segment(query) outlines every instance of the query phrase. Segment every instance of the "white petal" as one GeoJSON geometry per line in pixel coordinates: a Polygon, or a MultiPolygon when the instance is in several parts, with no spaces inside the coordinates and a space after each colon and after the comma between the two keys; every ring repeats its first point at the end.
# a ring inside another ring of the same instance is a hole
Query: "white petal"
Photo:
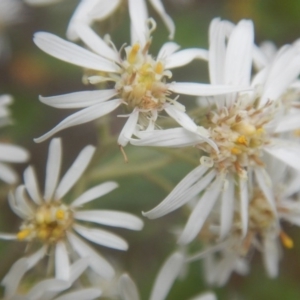
{"type": "Polygon", "coordinates": [[[120,295],[122,300],[140,300],[138,290],[135,284],[128,274],[124,274],[119,278],[118,285],[118,291],[120,295]]]}
{"type": "Polygon", "coordinates": [[[218,150],[217,146],[213,141],[208,138],[209,134],[207,130],[196,125],[193,121],[186,113],[181,111],[181,110],[176,108],[176,106],[172,105],[168,105],[170,106],[166,106],[164,110],[175,120],[184,128],[190,131],[197,133],[203,140],[209,144],[218,152],[218,150]],[[201,130],[198,129],[202,128],[201,129],[201,130]]]}
{"type": "Polygon", "coordinates": [[[169,105],[164,108],[164,109],[167,113],[183,127],[188,130],[193,132],[197,132],[196,131],[198,127],[197,126],[194,122],[185,112],[180,110],[181,109],[175,108],[177,107],[173,105],[169,105]]]}
{"type": "Polygon", "coordinates": [[[279,53],[275,59],[272,65],[267,81],[265,85],[264,92],[260,100],[260,106],[263,106],[266,102],[270,100],[272,101],[278,99],[286,90],[289,85],[298,77],[300,70],[300,56],[295,49],[291,46],[286,46],[282,51],[278,51],[279,53]]]}
{"type": "Polygon", "coordinates": [[[279,245],[277,240],[275,236],[270,234],[268,234],[264,237],[263,242],[263,248],[264,246],[263,253],[263,258],[264,264],[269,276],[272,278],[274,278],[278,276],[279,259],[280,259],[279,245]]]}
{"type": "Polygon", "coordinates": [[[299,192],[300,190],[300,184],[299,186],[300,178],[300,173],[296,171],[295,171],[291,179],[286,183],[284,191],[283,190],[282,197],[285,198],[290,197],[294,194],[299,192]]]}
{"type": "Polygon", "coordinates": [[[105,19],[111,15],[117,8],[121,3],[122,0],[96,0],[98,5],[95,6],[92,12],[91,10],[89,13],[95,20],[100,21],[105,19]]]}
{"type": "Polygon", "coordinates": [[[118,138],[118,144],[124,147],[126,146],[134,132],[135,131],[139,116],[139,111],[136,107],[130,115],[121,132],[118,138]]]}
{"type": "Polygon", "coordinates": [[[116,89],[112,89],[108,90],[103,90],[87,91],[77,92],[61,95],[49,97],[44,97],[40,96],[39,99],[41,102],[52,107],[63,109],[76,108],[82,108],[97,104],[108,100],[117,94],[116,89]]]}
{"type": "Polygon", "coordinates": [[[30,5],[47,5],[57,2],[62,1],[60,0],[25,0],[24,2],[30,5]]]}
{"type": "Polygon", "coordinates": [[[206,188],[215,175],[215,171],[211,171],[204,176],[202,175],[209,169],[203,166],[199,166],[185,177],[174,189],[161,203],[151,210],[147,212],[143,213],[143,215],[151,219],[157,218],[169,213],[182,206],[199,193],[206,188]]]}
{"type": "MultiPolygon", "coordinates": [[[[74,41],[78,39],[78,34],[76,31],[76,25],[78,24],[82,24],[90,26],[94,20],[92,13],[96,10],[97,4],[104,4],[104,0],[83,0],[85,1],[80,1],[75,10],[72,16],[68,26],[66,35],[69,40],[73,40],[74,41]]],[[[110,1],[113,2],[115,1],[110,1]]]]}
{"type": "Polygon", "coordinates": [[[275,198],[273,192],[273,187],[271,179],[267,173],[264,168],[256,168],[254,169],[257,182],[265,197],[272,209],[275,214],[276,214],[277,210],[275,204],[275,198]]]}
{"type": "Polygon", "coordinates": [[[299,157],[300,149],[300,145],[297,143],[291,141],[287,141],[279,139],[272,139],[273,143],[269,146],[268,147],[264,147],[264,150],[271,155],[282,161],[293,168],[300,170],[300,155],[299,157]]]}
{"type": "Polygon", "coordinates": [[[13,102],[13,97],[11,95],[7,94],[4,94],[0,96],[0,106],[4,106],[11,105],[13,102]]]}
{"type": "Polygon", "coordinates": [[[29,217],[28,216],[18,205],[17,207],[16,200],[14,195],[11,190],[8,195],[8,201],[9,205],[13,212],[21,218],[25,220],[29,217]]]}
{"type": "Polygon", "coordinates": [[[59,297],[54,299],[55,300],[92,300],[98,298],[102,294],[101,290],[94,288],[87,288],[77,291],[68,293],[59,297]]]}
{"type": "Polygon", "coordinates": [[[228,185],[222,193],[221,212],[221,216],[220,235],[220,239],[224,239],[225,237],[229,232],[231,228],[233,220],[234,206],[234,179],[231,175],[227,175],[226,181],[227,180],[228,181],[228,185]]]}
{"type": "Polygon", "coordinates": [[[43,141],[47,139],[58,132],[64,129],[89,122],[99,118],[109,113],[114,110],[122,103],[119,99],[114,99],[116,100],[111,100],[106,102],[93,105],[89,107],[83,109],[73,114],[66,118],[50,131],[39,138],[33,140],[38,143],[43,141]]]}
{"type": "Polygon", "coordinates": [[[32,207],[28,202],[25,196],[25,186],[23,185],[19,185],[21,186],[18,186],[15,192],[15,198],[17,207],[21,210],[27,215],[27,219],[29,219],[34,216],[34,211],[32,207]]]}
{"type": "Polygon", "coordinates": [[[174,282],[178,277],[181,271],[184,264],[184,257],[179,253],[174,253],[166,260],[159,272],[155,280],[155,282],[151,293],[150,300],[164,300],[166,297],[174,282]]]}
{"type": "Polygon", "coordinates": [[[230,93],[243,91],[249,89],[241,86],[237,87],[234,86],[218,85],[203,84],[197,83],[180,83],[174,82],[170,84],[169,83],[168,88],[169,90],[175,93],[190,95],[195,96],[209,96],[225,94],[230,93]]]}
{"type": "Polygon", "coordinates": [[[26,189],[31,198],[37,205],[41,205],[43,203],[41,194],[39,189],[38,184],[37,178],[34,170],[32,166],[30,166],[26,168],[26,169],[23,176],[26,189]]]}
{"type": "MultiPolygon", "coordinates": [[[[273,43],[273,46],[271,46],[276,48],[271,51],[275,50],[275,52],[273,53],[264,53],[264,51],[262,51],[262,43],[259,48],[255,45],[254,44],[253,51],[253,61],[254,65],[257,70],[260,70],[268,66],[268,63],[272,60],[274,55],[277,50],[275,45],[273,43]]],[[[266,41],[265,44],[267,43],[266,41]]],[[[268,49],[267,51],[269,51],[268,49]]]]}
{"type": "Polygon", "coordinates": [[[49,147],[46,171],[45,189],[44,196],[45,201],[50,201],[53,196],[54,193],[59,179],[60,167],[61,169],[62,149],[61,140],[58,138],[56,138],[51,140],[49,147]]]}
{"type": "Polygon", "coordinates": [[[226,51],[225,40],[225,36],[224,23],[218,18],[214,18],[210,24],[209,31],[209,68],[210,82],[215,85],[224,84],[225,82],[224,75],[225,59],[226,51]]]}
{"type": "Polygon", "coordinates": [[[250,80],[252,64],[252,54],[254,34],[253,22],[249,20],[242,20],[235,27],[230,36],[227,47],[225,65],[225,84],[233,85],[238,86],[250,86],[250,80]]]}
{"type": "Polygon", "coordinates": [[[297,216],[292,216],[289,214],[280,214],[281,219],[282,219],[290,223],[291,224],[295,225],[300,226],[300,216],[296,215],[297,216]]]}
{"type": "Polygon", "coordinates": [[[200,199],[198,203],[193,210],[183,231],[181,235],[178,240],[178,243],[183,244],[187,244],[191,242],[195,238],[202,228],[203,225],[211,211],[221,191],[222,182],[221,178],[216,177],[216,178],[209,188],[208,187],[203,195],[200,199]]]}
{"type": "Polygon", "coordinates": [[[17,240],[17,236],[16,234],[12,234],[2,233],[0,231],[0,239],[5,240],[17,240]]]}
{"type": "Polygon", "coordinates": [[[105,210],[92,210],[88,211],[79,211],[74,213],[74,217],[75,219],[89,222],[93,222],[109,226],[118,227],[134,230],[141,230],[143,227],[143,221],[139,218],[133,215],[128,213],[115,211],[105,210]]]}
{"type": "Polygon", "coordinates": [[[5,164],[1,163],[0,164],[0,179],[9,184],[13,184],[17,182],[18,180],[18,176],[16,172],[10,167],[5,164]]]}
{"type": "Polygon", "coordinates": [[[267,77],[268,75],[269,68],[268,67],[261,70],[253,76],[252,82],[251,83],[251,87],[258,87],[258,88],[264,85],[267,77]]]}
{"type": "Polygon", "coordinates": [[[29,156],[29,152],[21,147],[13,145],[0,143],[0,161],[8,162],[19,163],[25,162],[28,160],[29,156]]]}
{"type": "Polygon", "coordinates": [[[172,42],[168,42],[164,44],[163,45],[160,50],[157,56],[157,60],[166,59],[179,49],[181,47],[176,43],[172,42]]]}
{"type": "Polygon", "coordinates": [[[160,16],[161,17],[169,32],[169,38],[172,39],[174,38],[175,32],[175,25],[173,21],[170,16],[166,13],[165,9],[161,1],[162,0],[150,0],[150,2],[154,8],[160,16]]]}
{"type": "Polygon", "coordinates": [[[72,285],[81,275],[86,269],[88,266],[89,261],[88,258],[81,258],[83,259],[79,259],[74,263],[70,266],[70,274],[69,283],[72,285]]]}
{"type": "Polygon", "coordinates": [[[225,285],[234,270],[234,265],[237,259],[238,259],[234,253],[228,253],[223,259],[217,263],[216,262],[215,272],[215,276],[214,280],[216,285],[221,286],[225,285]]]}
{"type": "Polygon", "coordinates": [[[77,207],[82,205],[86,203],[101,197],[106,194],[112,191],[119,186],[118,185],[116,182],[106,182],[101,184],[100,184],[90,189],[84,193],[72,202],[71,207],[77,207]]]}
{"type": "Polygon", "coordinates": [[[102,56],[107,59],[117,62],[121,61],[120,60],[119,54],[116,52],[105,43],[90,27],[84,24],[77,24],[75,29],[81,40],[93,51],[99,55],[102,56]]]}
{"type": "Polygon", "coordinates": [[[120,237],[114,234],[107,231],[101,229],[97,229],[89,228],[76,224],[72,226],[80,235],[89,240],[100,245],[111,248],[121,250],[126,250],[128,249],[128,245],[126,241],[120,237]]]}
{"type": "Polygon", "coordinates": [[[202,294],[192,298],[192,299],[189,300],[217,300],[216,296],[212,293],[211,292],[207,292],[207,293],[202,294]]]}
{"type": "Polygon", "coordinates": [[[15,294],[16,291],[22,278],[26,272],[27,270],[27,260],[26,258],[22,258],[18,260],[12,265],[12,266],[9,271],[3,279],[1,283],[5,288],[5,299],[8,299],[15,294]]]}
{"type": "Polygon", "coordinates": [[[165,69],[170,69],[179,67],[187,65],[195,59],[207,60],[208,58],[208,51],[203,49],[191,48],[193,49],[188,49],[182,50],[171,55],[167,57],[165,65],[165,69]]]}
{"type": "Polygon", "coordinates": [[[64,40],[52,34],[44,32],[40,32],[34,34],[34,41],[37,46],[45,52],[50,55],[64,61],[81,67],[86,68],[93,70],[108,72],[119,72],[119,67],[112,62],[101,57],[77,45],[70,42],[64,40]]]}
{"type": "Polygon", "coordinates": [[[202,137],[198,134],[189,131],[183,128],[173,128],[171,129],[160,130],[146,131],[142,131],[136,134],[140,139],[131,139],[130,143],[134,145],[141,146],[146,146],[167,147],[182,147],[193,146],[199,143],[202,143],[203,141],[202,137]]]}
{"type": "Polygon", "coordinates": [[[58,279],[64,280],[68,281],[70,277],[70,267],[69,258],[66,247],[65,243],[61,241],[60,241],[56,244],[55,251],[55,277],[58,279]]]}
{"type": "Polygon", "coordinates": [[[42,281],[37,284],[27,293],[28,299],[33,300],[48,299],[46,295],[50,292],[54,294],[55,295],[64,290],[70,287],[69,283],[63,280],[53,279],[47,279],[42,281]]]}
{"type": "Polygon", "coordinates": [[[298,113],[294,113],[296,114],[289,114],[285,116],[282,118],[281,119],[276,127],[275,132],[278,133],[295,130],[300,128],[300,114],[298,113]]]}
{"type": "Polygon", "coordinates": [[[94,146],[88,145],[80,152],[76,159],[63,177],[60,182],[56,190],[55,195],[55,199],[61,199],[74,185],[79,179],[80,178],[90,162],[96,148],[94,146]]]}
{"type": "Polygon", "coordinates": [[[28,269],[29,270],[35,266],[46,254],[48,248],[47,246],[43,246],[37,251],[33,254],[31,256],[27,257],[28,269]]]}
{"type": "Polygon", "coordinates": [[[247,180],[245,179],[239,179],[239,183],[240,203],[240,214],[242,225],[242,236],[245,237],[248,229],[248,202],[249,204],[248,195],[247,180]]]}
{"type": "Polygon", "coordinates": [[[107,279],[111,279],[114,275],[115,274],[114,270],[108,262],[93,249],[84,242],[79,238],[73,234],[69,232],[67,234],[70,242],[75,251],[83,258],[88,257],[89,259],[89,265],[93,270],[95,272],[102,277],[107,279]]]}
{"type": "Polygon", "coordinates": [[[146,39],[148,36],[148,29],[147,24],[148,14],[146,5],[145,0],[128,0],[128,3],[130,18],[132,29],[133,29],[134,37],[132,35],[132,43],[141,43],[142,48],[146,43],[146,39]]]}

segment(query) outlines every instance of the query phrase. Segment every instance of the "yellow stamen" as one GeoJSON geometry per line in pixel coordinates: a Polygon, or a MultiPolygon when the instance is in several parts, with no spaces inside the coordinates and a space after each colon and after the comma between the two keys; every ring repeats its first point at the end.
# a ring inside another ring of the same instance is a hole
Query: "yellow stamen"
{"type": "Polygon", "coordinates": [[[31,231],[30,229],[23,229],[25,230],[20,230],[22,231],[18,232],[17,236],[18,240],[23,240],[25,239],[30,235],[31,231]]]}
{"type": "Polygon", "coordinates": [[[42,211],[38,211],[36,214],[35,219],[36,217],[36,222],[39,224],[43,224],[45,220],[44,217],[44,213],[42,211]]]}
{"type": "Polygon", "coordinates": [[[160,62],[159,62],[156,64],[155,71],[157,74],[162,74],[164,69],[163,64],[160,62]]]}
{"type": "Polygon", "coordinates": [[[300,135],[300,129],[297,129],[293,131],[293,134],[297,137],[299,137],[300,135]]]}
{"type": "Polygon", "coordinates": [[[256,131],[256,134],[260,135],[264,133],[266,131],[262,128],[258,128],[256,131]]]}
{"type": "Polygon", "coordinates": [[[57,227],[52,231],[52,235],[51,236],[56,239],[61,237],[62,236],[64,232],[62,228],[58,227],[57,227]]]}
{"type": "Polygon", "coordinates": [[[241,153],[241,150],[235,147],[234,146],[231,150],[231,153],[235,155],[237,155],[241,153]]]}
{"type": "Polygon", "coordinates": [[[247,146],[248,142],[246,137],[243,135],[239,136],[237,139],[237,143],[247,146]]]}
{"type": "Polygon", "coordinates": [[[65,211],[61,209],[58,209],[56,212],[56,219],[59,220],[63,220],[65,217],[65,211]]]}
{"type": "Polygon", "coordinates": [[[138,44],[134,44],[132,47],[132,48],[128,56],[128,59],[129,63],[134,63],[138,52],[140,49],[140,45],[138,44]]]}
{"type": "Polygon", "coordinates": [[[280,233],[280,237],[283,245],[287,248],[290,249],[294,247],[294,243],[293,241],[285,232],[281,231],[280,233]]]}
{"type": "Polygon", "coordinates": [[[256,131],[256,130],[255,126],[249,123],[242,121],[233,126],[232,129],[240,133],[240,134],[249,136],[253,135],[256,131]]]}
{"type": "Polygon", "coordinates": [[[47,228],[41,228],[38,232],[37,234],[40,239],[42,240],[46,240],[48,237],[50,233],[48,229],[47,231],[47,228]]]}

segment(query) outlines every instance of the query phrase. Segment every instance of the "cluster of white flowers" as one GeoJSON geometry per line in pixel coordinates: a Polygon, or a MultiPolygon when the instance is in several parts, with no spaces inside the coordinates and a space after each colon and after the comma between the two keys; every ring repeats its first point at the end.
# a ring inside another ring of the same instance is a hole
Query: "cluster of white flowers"
{"type": "MultiPolygon", "coordinates": [[[[179,50],[180,46],[171,40],[164,43],[156,56],[152,55],[150,49],[157,23],[149,16],[146,0],[128,0],[131,39],[118,50],[109,35],[101,37],[92,28],[93,23],[109,18],[124,1],[118,0],[81,0],[71,18],[66,34],[70,42],[48,32],[36,32],[33,41],[42,50],[53,57],[83,68],[83,82],[93,88],[88,91],[71,91],[67,94],[39,98],[42,103],[60,109],[82,109],[67,117],[46,134],[34,140],[40,143],[68,128],[96,120],[123,106],[127,114],[118,116],[127,118],[116,142],[128,163],[123,147],[129,144],[140,147],[194,148],[199,158],[199,164],[183,178],[164,200],[151,210],[142,214],[149,219],[156,219],[187,205],[190,215],[178,238],[176,252],[169,256],[158,273],[149,300],[165,300],[176,279],[183,276],[187,265],[200,259],[204,261],[206,281],[213,285],[225,285],[233,271],[243,275],[248,274],[253,250],[261,251],[266,271],[270,277],[277,277],[283,247],[292,248],[294,243],[282,226],[283,221],[300,226],[300,148],[299,139],[300,117],[299,105],[300,41],[277,49],[270,41],[259,46],[255,44],[253,21],[242,20],[236,24],[217,18],[211,21],[209,32],[209,49],[192,48],[179,50]],[[210,83],[173,81],[172,69],[185,66],[198,58],[208,64],[210,83]],[[197,115],[192,116],[178,100],[180,94],[198,97],[197,115]],[[201,245],[201,252],[190,254],[189,247],[193,244],[201,245]],[[81,41],[86,47],[74,44],[81,41]]],[[[83,210],[82,205],[95,201],[118,187],[115,181],[102,182],[93,187],[86,183],[88,189],[71,200],[65,196],[78,182],[88,167],[97,148],[91,145],[85,146],[60,180],[62,160],[62,139],[54,138],[50,141],[45,173],[44,193],[40,192],[39,183],[33,166],[26,167],[23,176],[24,184],[18,184],[18,175],[4,162],[24,163],[30,158],[28,152],[21,147],[0,143],[0,178],[11,186],[7,199],[11,210],[22,220],[16,233],[0,233],[0,239],[26,243],[26,254],[15,262],[2,281],[4,288],[4,299],[41,300],[98,299],[101,295],[110,299],[140,300],[139,291],[130,276],[118,269],[81,238],[105,247],[126,251],[129,247],[126,240],[97,226],[102,225],[138,231],[143,229],[143,220],[130,213],[104,209],[83,210]],[[48,277],[24,292],[21,281],[39,265],[45,265],[47,259],[48,277]],[[109,292],[95,283],[104,279],[113,286],[109,292]],[[92,229],[91,223],[98,224],[92,229]]],[[[0,35],[6,26],[20,22],[24,7],[22,1],[0,0],[0,35]]],[[[168,29],[170,39],[174,38],[175,26],[160,0],[148,0],[168,29]]],[[[10,124],[10,113],[7,107],[12,101],[11,95],[2,95],[0,99],[0,126],[10,124]]],[[[60,0],[23,0],[28,6],[54,4],[60,0]]],[[[196,296],[192,300],[215,300],[212,292],[196,296]]],[[[0,36],[0,59],[6,46],[0,36]]],[[[167,224],[171,230],[177,224],[167,224]]]]}

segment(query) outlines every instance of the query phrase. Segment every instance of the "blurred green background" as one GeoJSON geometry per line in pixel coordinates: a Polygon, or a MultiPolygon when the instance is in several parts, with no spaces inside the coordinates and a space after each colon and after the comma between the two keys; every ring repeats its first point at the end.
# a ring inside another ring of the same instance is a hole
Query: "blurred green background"
{"type": "MultiPolygon", "coordinates": [[[[67,0],[55,5],[38,8],[26,7],[22,24],[8,28],[6,32],[11,44],[12,53],[11,58],[0,65],[0,94],[8,93],[14,96],[15,101],[11,108],[14,121],[13,126],[2,129],[3,139],[12,141],[27,148],[31,153],[31,163],[35,165],[39,175],[41,189],[44,181],[44,169],[49,141],[39,144],[34,144],[33,139],[46,132],[71,112],[52,108],[38,102],[38,95],[48,96],[89,89],[81,82],[82,73],[81,69],[48,56],[36,47],[32,41],[33,34],[38,31],[48,31],[64,37],[68,22],[78,1],[67,0]]],[[[116,120],[115,116],[121,112],[117,112],[112,116],[103,118],[96,124],[88,124],[63,131],[59,136],[63,137],[64,152],[63,171],[70,165],[83,146],[89,143],[100,145],[92,169],[82,183],[76,187],[74,193],[105,180],[117,180],[121,188],[97,201],[90,206],[128,211],[140,215],[141,210],[147,210],[159,203],[182,177],[193,169],[198,159],[197,153],[192,151],[135,148],[129,145],[126,150],[130,163],[125,165],[116,143],[116,136],[123,124],[123,119],[116,120]],[[106,125],[111,119],[111,126],[106,125]]],[[[278,47],[286,43],[290,43],[300,37],[300,0],[260,0],[165,0],[166,9],[175,21],[176,27],[175,41],[184,48],[191,47],[208,48],[208,26],[213,17],[219,17],[237,22],[244,17],[254,20],[257,44],[265,40],[273,40],[278,47]]],[[[175,239],[172,233],[175,227],[184,224],[187,216],[184,210],[175,212],[157,220],[145,220],[145,227],[142,233],[116,230],[130,242],[130,250],[124,253],[97,247],[124,270],[128,271],[138,284],[143,299],[147,299],[158,268],[175,247],[175,239]]],[[[296,300],[300,299],[300,237],[298,228],[287,227],[286,230],[296,243],[294,249],[284,251],[280,269],[280,276],[276,279],[268,279],[262,265],[261,255],[256,253],[251,261],[251,274],[245,278],[234,274],[226,287],[215,289],[219,299],[285,299],[296,300]]],[[[195,262],[190,268],[187,279],[176,283],[167,300],[182,300],[209,289],[203,281],[201,264],[195,262]]],[[[125,4],[114,17],[94,27],[102,35],[108,31],[119,48],[126,40],[129,44],[129,21],[125,4]]],[[[12,264],[25,250],[25,245],[21,247],[18,243],[0,241],[0,278],[2,278],[12,264]]],[[[0,212],[0,231],[16,232],[20,224],[18,218],[11,213],[6,202],[7,187],[3,184],[1,193],[0,212]]],[[[207,82],[207,65],[203,62],[196,62],[174,73],[174,80],[207,82]]],[[[150,14],[158,22],[158,29],[154,34],[152,52],[154,56],[167,38],[167,31],[154,11],[149,6],[150,14]]],[[[193,99],[181,97],[180,101],[189,106],[193,99]]],[[[21,174],[26,165],[21,165],[16,167],[21,174]]]]}

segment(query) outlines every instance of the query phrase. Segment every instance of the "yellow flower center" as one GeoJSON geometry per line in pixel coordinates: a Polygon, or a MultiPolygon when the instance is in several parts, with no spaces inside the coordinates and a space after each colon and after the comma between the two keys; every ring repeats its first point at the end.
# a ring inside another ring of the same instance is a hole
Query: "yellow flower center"
{"type": "Polygon", "coordinates": [[[209,156],[213,161],[216,168],[220,171],[230,171],[236,173],[240,176],[245,176],[245,169],[253,164],[262,165],[260,158],[262,154],[261,150],[263,146],[269,143],[270,137],[264,129],[264,126],[272,120],[275,108],[268,103],[265,107],[259,108],[255,108],[254,104],[246,106],[241,102],[237,101],[234,107],[228,108],[224,108],[216,112],[210,112],[207,116],[205,127],[210,129],[210,135],[212,140],[217,144],[219,150],[218,154],[210,145],[204,143],[197,146],[205,152],[204,156],[209,156]]]}
{"type": "Polygon", "coordinates": [[[148,111],[154,109],[161,109],[164,103],[170,99],[168,97],[170,93],[168,90],[166,83],[166,78],[170,78],[172,76],[171,72],[164,69],[164,65],[162,61],[156,61],[152,56],[148,54],[149,43],[143,49],[138,43],[125,48],[126,56],[121,65],[121,69],[120,76],[115,80],[116,82],[115,87],[118,91],[121,97],[131,110],[137,107],[142,110],[148,111]]]}
{"type": "Polygon", "coordinates": [[[35,216],[32,220],[27,221],[21,226],[20,230],[17,235],[17,238],[22,241],[23,240],[32,240],[36,238],[44,242],[49,243],[57,242],[59,239],[64,238],[66,231],[71,227],[73,220],[72,213],[67,206],[56,202],[47,204],[37,208],[35,216]]]}
{"type": "Polygon", "coordinates": [[[249,204],[249,229],[252,231],[257,232],[261,234],[266,230],[268,230],[274,226],[275,222],[276,219],[273,211],[268,202],[261,191],[259,190],[255,190],[254,195],[249,204]]]}

